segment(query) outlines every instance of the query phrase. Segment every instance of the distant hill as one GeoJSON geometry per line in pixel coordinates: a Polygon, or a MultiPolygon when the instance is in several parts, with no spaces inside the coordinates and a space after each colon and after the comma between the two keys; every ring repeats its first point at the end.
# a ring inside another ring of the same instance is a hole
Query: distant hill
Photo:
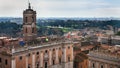
{"type": "Polygon", "coordinates": [[[7,21],[12,22],[19,24],[22,24],[23,20],[22,22],[22,18],[9,17],[0,17],[0,23],[3,22],[9,22],[7,21]]]}
{"type": "MultiPolygon", "coordinates": [[[[83,17],[83,19],[79,18],[38,18],[37,21],[38,34],[41,35],[47,34],[45,35],[54,34],[58,34],[62,35],[64,32],[69,31],[69,28],[72,29],[82,29],[91,27],[94,28],[92,27],[96,28],[105,29],[105,30],[107,29],[111,29],[111,27],[120,28],[120,20],[117,18],[96,18],[98,19],[94,18],[88,18],[84,19],[83,17]],[[67,30],[63,29],[65,28],[68,28],[67,30]]],[[[1,18],[0,16],[0,35],[4,35],[4,34],[12,36],[20,36],[20,32],[22,31],[22,18],[15,18],[9,17],[1,18]]]]}

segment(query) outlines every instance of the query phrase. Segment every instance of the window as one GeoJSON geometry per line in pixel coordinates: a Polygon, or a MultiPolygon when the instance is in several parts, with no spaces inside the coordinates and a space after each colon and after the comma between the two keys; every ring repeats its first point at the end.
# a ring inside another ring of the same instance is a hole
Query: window
{"type": "Polygon", "coordinates": [[[5,65],[9,64],[8,63],[7,58],[5,61],[5,65]]]}
{"type": "Polygon", "coordinates": [[[39,52],[35,53],[38,55],[39,55],[39,52]]]}
{"type": "Polygon", "coordinates": [[[22,60],[22,56],[20,56],[19,59],[22,60]]]}
{"type": "Polygon", "coordinates": [[[46,49],[45,53],[49,52],[47,51],[46,49]]]}
{"type": "Polygon", "coordinates": [[[104,68],[102,64],[100,68],[104,68]]]}
{"type": "Polygon", "coordinates": [[[25,33],[27,33],[27,29],[26,27],[25,33]]]}
{"type": "Polygon", "coordinates": [[[61,58],[59,58],[59,63],[61,63],[61,58]]]}
{"type": "Polygon", "coordinates": [[[60,50],[61,50],[60,46],[59,49],[60,50]]]}
{"type": "Polygon", "coordinates": [[[27,19],[29,18],[25,17],[25,21],[27,24],[27,19]]]}
{"type": "Polygon", "coordinates": [[[68,62],[70,62],[70,57],[68,57],[68,62]]]}
{"type": "Polygon", "coordinates": [[[53,60],[53,65],[55,65],[55,60],[53,60]]]}
{"type": "Polygon", "coordinates": [[[30,66],[27,67],[30,68],[30,66]]]}
{"type": "Polygon", "coordinates": [[[34,26],[32,29],[32,33],[34,33],[34,26]]]}
{"type": "Polygon", "coordinates": [[[28,57],[30,57],[30,53],[29,52],[28,57]]]}
{"type": "Polygon", "coordinates": [[[55,49],[52,50],[55,51],[55,49]]]}
{"type": "Polygon", "coordinates": [[[93,68],[95,68],[95,64],[93,62],[92,67],[93,68]]]}
{"type": "Polygon", "coordinates": [[[68,46],[68,49],[70,49],[70,46],[68,46]]]}
{"type": "Polygon", "coordinates": [[[2,60],[0,57],[0,62],[1,64],[2,60]]]}
{"type": "Polygon", "coordinates": [[[37,63],[37,67],[35,68],[39,68],[39,63],[37,63]]]}
{"type": "Polygon", "coordinates": [[[30,64],[29,63],[28,68],[30,68],[30,64]]]}
{"type": "Polygon", "coordinates": [[[32,17],[32,22],[34,22],[34,17],[32,17]]]}
{"type": "Polygon", "coordinates": [[[45,68],[47,68],[47,62],[45,62],[45,68]]]}

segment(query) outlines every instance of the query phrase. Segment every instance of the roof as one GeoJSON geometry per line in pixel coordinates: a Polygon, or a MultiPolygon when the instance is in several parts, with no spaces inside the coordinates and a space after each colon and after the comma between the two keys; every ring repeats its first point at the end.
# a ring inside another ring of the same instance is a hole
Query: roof
{"type": "Polygon", "coordinates": [[[82,52],[81,52],[75,56],[75,60],[73,61],[78,62],[82,62],[87,59],[88,59],[88,56],[82,52]]]}
{"type": "Polygon", "coordinates": [[[82,49],[80,47],[76,47],[75,45],[74,50],[74,51],[78,51],[82,49]]]}

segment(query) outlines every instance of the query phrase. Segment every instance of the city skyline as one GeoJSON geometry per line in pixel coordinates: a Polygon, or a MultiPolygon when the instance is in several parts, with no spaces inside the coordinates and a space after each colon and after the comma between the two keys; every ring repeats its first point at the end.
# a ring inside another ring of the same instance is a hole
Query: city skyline
{"type": "MultiPolygon", "coordinates": [[[[120,4],[119,6],[120,1],[118,0],[115,1],[111,0],[30,0],[31,4],[33,8],[33,9],[37,11],[37,17],[120,17],[120,4]]],[[[21,15],[23,10],[28,7],[28,1],[26,0],[8,0],[10,1],[4,0],[0,0],[0,17],[22,17],[22,15],[21,15]]]]}

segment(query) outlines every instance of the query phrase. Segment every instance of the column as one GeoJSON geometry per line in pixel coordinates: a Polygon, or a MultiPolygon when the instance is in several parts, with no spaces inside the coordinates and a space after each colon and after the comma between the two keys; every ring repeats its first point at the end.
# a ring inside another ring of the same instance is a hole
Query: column
{"type": "Polygon", "coordinates": [[[41,50],[40,57],[40,61],[41,59],[40,66],[42,68],[43,66],[43,52],[41,50]]]}
{"type": "Polygon", "coordinates": [[[28,55],[26,55],[26,68],[28,68],[28,55]]]}
{"type": "Polygon", "coordinates": [[[15,57],[12,57],[11,66],[11,68],[16,68],[16,66],[15,57]]]}
{"type": "Polygon", "coordinates": [[[58,48],[56,48],[56,63],[58,63],[58,48]]]}
{"type": "Polygon", "coordinates": [[[88,68],[91,68],[91,60],[89,58],[88,64],[88,68]]]}
{"type": "MultiPolygon", "coordinates": [[[[98,64],[99,66],[99,62],[96,61],[95,64],[96,62],[96,68],[99,68],[98,64]]],[[[105,68],[106,68],[106,67],[105,66],[105,68]]]]}
{"type": "Polygon", "coordinates": [[[33,53],[32,56],[32,68],[35,68],[35,53],[33,53]]]}
{"type": "Polygon", "coordinates": [[[52,52],[50,48],[49,55],[49,61],[51,67],[52,64],[52,52]]]}
{"type": "Polygon", "coordinates": [[[105,67],[106,68],[108,68],[108,64],[106,62],[105,67]]]}

